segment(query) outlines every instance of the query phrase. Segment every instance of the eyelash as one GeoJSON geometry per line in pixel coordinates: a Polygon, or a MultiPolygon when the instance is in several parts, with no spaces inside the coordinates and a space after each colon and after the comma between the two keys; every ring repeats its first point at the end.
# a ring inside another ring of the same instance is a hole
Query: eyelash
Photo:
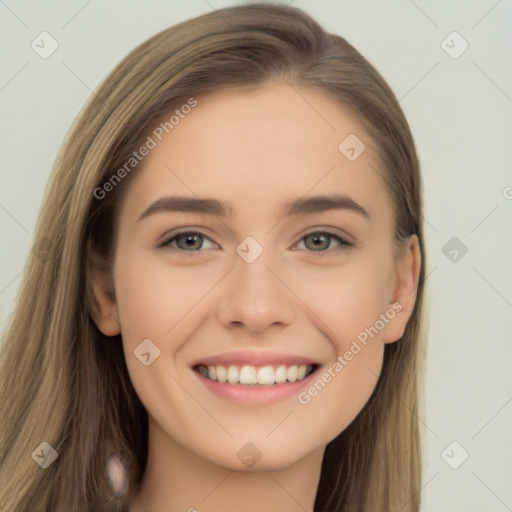
{"type": "MultiPolygon", "coordinates": [[[[182,231],[175,231],[170,233],[169,236],[157,244],[157,248],[167,248],[184,253],[188,253],[187,256],[195,256],[195,253],[200,253],[204,250],[185,250],[175,247],[170,248],[170,244],[176,240],[181,235],[198,235],[213,242],[210,237],[199,231],[184,230],[182,231]]],[[[299,242],[311,235],[324,235],[336,239],[340,244],[333,249],[329,247],[328,249],[316,251],[306,249],[306,251],[314,254],[320,257],[327,256],[329,252],[340,250],[346,250],[354,245],[338,235],[326,230],[316,230],[305,234],[299,241],[299,242]]]]}

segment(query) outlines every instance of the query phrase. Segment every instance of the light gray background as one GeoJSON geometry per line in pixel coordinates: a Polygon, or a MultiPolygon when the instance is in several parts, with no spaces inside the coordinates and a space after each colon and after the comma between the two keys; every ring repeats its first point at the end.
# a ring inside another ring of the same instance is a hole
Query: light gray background
{"type": "MultiPolygon", "coordinates": [[[[426,409],[419,417],[425,428],[424,511],[512,511],[512,428],[512,333],[512,169],[512,87],[511,56],[512,0],[451,1],[339,1],[287,0],[282,7],[291,4],[307,11],[329,30],[345,37],[379,69],[394,90],[412,126],[422,166],[426,202],[427,280],[430,325],[426,409]],[[443,254],[443,247],[454,236],[469,249],[465,255],[449,246],[443,254]],[[458,52],[464,43],[449,34],[457,30],[470,47],[456,59],[444,51],[458,52]],[[451,467],[460,464],[466,451],[470,455],[456,470],[451,467]]],[[[2,248],[0,266],[0,326],[11,313],[50,169],[63,138],[82,105],[108,72],[135,46],[157,32],[186,18],[243,2],[213,0],[173,1],[52,1],[40,2],[0,0],[1,62],[0,77],[1,149],[0,228],[2,248]],[[42,59],[30,46],[42,31],[48,31],[60,46],[48,59],[42,59]]]]}

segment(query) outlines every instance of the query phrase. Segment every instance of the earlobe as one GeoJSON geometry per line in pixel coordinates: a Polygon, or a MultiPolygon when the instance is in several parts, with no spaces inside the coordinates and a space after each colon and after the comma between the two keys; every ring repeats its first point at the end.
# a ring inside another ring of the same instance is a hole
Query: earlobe
{"type": "Polygon", "coordinates": [[[421,259],[421,253],[418,236],[414,234],[404,241],[404,245],[402,253],[396,267],[395,279],[390,302],[390,307],[395,313],[393,317],[385,327],[383,331],[383,339],[384,343],[392,343],[399,340],[402,337],[415,305],[417,294],[417,290],[422,262],[421,259]]]}
{"type": "Polygon", "coordinates": [[[91,315],[98,329],[106,336],[117,336],[121,331],[115,299],[113,291],[113,286],[109,277],[103,272],[96,268],[91,273],[91,281],[90,285],[92,289],[91,306],[91,315]]]}

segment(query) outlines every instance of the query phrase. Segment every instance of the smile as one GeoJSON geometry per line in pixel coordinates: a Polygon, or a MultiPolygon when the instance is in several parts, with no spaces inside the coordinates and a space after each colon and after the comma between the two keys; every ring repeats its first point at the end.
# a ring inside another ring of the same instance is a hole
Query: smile
{"type": "Polygon", "coordinates": [[[243,360],[230,361],[231,364],[212,360],[198,363],[192,367],[193,372],[203,384],[207,390],[222,399],[244,406],[267,406],[297,397],[300,392],[314,380],[321,366],[310,361],[290,361],[284,362],[256,361],[254,365],[245,364],[243,360]]]}
{"type": "Polygon", "coordinates": [[[315,365],[267,365],[260,367],[248,364],[240,365],[231,365],[227,367],[222,365],[201,365],[194,367],[198,372],[207,379],[221,383],[237,384],[245,386],[270,386],[287,383],[291,383],[303,380],[314,371],[315,365]]]}

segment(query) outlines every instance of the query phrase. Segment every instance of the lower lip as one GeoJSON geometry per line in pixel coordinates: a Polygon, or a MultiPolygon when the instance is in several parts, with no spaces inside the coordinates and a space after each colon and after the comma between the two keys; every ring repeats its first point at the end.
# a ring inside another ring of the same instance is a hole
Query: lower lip
{"type": "Polygon", "coordinates": [[[221,383],[203,376],[200,372],[193,370],[198,377],[206,386],[211,391],[215,394],[220,397],[237,403],[249,405],[269,405],[277,403],[299,393],[301,389],[309,385],[317,376],[318,368],[302,380],[298,381],[271,385],[246,385],[226,383],[221,383]]]}

